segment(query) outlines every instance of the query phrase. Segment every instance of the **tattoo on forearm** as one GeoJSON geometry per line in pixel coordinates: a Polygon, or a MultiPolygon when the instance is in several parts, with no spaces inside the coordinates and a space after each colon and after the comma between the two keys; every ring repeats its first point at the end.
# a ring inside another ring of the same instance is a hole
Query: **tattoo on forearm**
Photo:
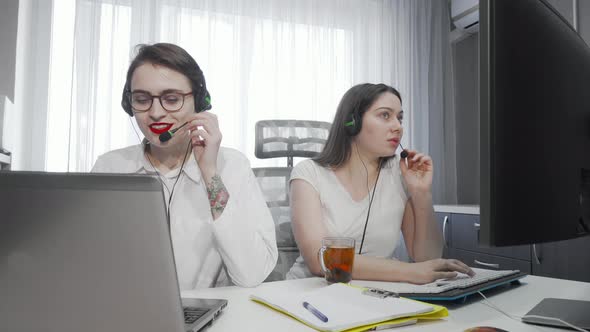
{"type": "Polygon", "coordinates": [[[221,215],[225,208],[229,199],[229,194],[219,175],[214,175],[211,179],[210,183],[207,187],[208,196],[210,204],[212,214],[215,219],[221,215]]]}

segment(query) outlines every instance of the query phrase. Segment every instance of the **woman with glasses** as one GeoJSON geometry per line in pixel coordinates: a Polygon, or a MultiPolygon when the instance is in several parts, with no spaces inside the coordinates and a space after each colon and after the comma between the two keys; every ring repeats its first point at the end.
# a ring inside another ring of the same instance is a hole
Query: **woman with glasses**
{"type": "Polygon", "coordinates": [[[222,138],[217,118],[213,113],[203,111],[211,109],[210,98],[202,71],[194,59],[182,48],[173,44],[160,43],[152,45],[141,45],[128,70],[121,103],[126,113],[135,118],[144,138],[142,144],[109,152],[99,157],[93,168],[93,172],[155,174],[161,180],[164,190],[180,289],[222,286],[233,284],[246,287],[256,286],[266,278],[275,266],[278,257],[273,220],[246,157],[238,151],[220,146],[222,138]]]}

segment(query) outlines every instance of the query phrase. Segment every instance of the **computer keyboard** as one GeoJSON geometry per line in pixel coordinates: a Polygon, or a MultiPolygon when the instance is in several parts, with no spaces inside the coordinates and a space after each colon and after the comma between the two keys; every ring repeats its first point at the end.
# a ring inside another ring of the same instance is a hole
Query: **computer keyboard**
{"type": "Polygon", "coordinates": [[[209,308],[201,308],[189,307],[185,307],[183,308],[184,312],[184,316],[185,324],[191,324],[195,322],[196,321],[210,310],[209,308]]]}
{"type": "Polygon", "coordinates": [[[464,289],[505,277],[519,274],[520,270],[495,270],[473,269],[476,274],[472,277],[461,273],[456,277],[452,279],[440,279],[428,284],[421,285],[417,285],[412,289],[406,289],[403,293],[412,293],[435,294],[444,292],[455,289],[464,289]]]}
{"type": "Polygon", "coordinates": [[[428,284],[419,285],[408,283],[385,283],[376,281],[358,280],[353,280],[351,284],[359,287],[379,289],[394,292],[402,297],[418,300],[455,301],[453,300],[464,299],[469,295],[499,287],[517,284],[518,280],[527,276],[527,273],[520,272],[519,270],[492,270],[476,268],[471,268],[476,274],[472,277],[461,273],[456,277],[452,279],[440,279],[428,284]]]}

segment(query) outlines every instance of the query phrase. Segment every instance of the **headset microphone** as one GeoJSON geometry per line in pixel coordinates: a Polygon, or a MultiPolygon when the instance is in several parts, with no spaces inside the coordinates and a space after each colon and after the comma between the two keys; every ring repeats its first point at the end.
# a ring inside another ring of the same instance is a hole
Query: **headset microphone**
{"type": "Polygon", "coordinates": [[[165,142],[171,139],[178,130],[188,124],[188,122],[185,122],[185,123],[178,127],[174,129],[172,129],[159,135],[159,139],[161,142],[165,142]]]}
{"type": "Polygon", "coordinates": [[[400,153],[400,157],[404,159],[408,157],[408,153],[403,147],[400,142],[400,147],[402,148],[402,152],[400,153]]]}

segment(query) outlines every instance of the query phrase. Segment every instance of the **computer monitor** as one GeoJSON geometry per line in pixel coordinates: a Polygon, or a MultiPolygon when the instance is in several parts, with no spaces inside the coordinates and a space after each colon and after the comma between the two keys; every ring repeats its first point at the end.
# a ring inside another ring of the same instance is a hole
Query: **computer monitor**
{"type": "Polygon", "coordinates": [[[480,154],[481,167],[480,192],[480,244],[494,246],[530,244],[562,240],[588,235],[590,224],[590,48],[566,20],[544,0],[529,0],[507,1],[480,0],[480,14],[480,154]]]}
{"type": "MultiPolygon", "coordinates": [[[[590,81],[590,48],[566,20],[544,0],[480,0],[480,158],[480,244],[494,246],[520,245],[562,240],[588,235],[590,226],[590,92],[588,88],[590,81]]],[[[555,318],[563,317],[555,306],[543,312],[543,318],[535,314],[545,301],[522,318],[525,322],[549,325],[565,326],[555,318]]],[[[588,301],[565,300],[567,304],[567,319],[572,323],[587,315],[588,301]]]]}

